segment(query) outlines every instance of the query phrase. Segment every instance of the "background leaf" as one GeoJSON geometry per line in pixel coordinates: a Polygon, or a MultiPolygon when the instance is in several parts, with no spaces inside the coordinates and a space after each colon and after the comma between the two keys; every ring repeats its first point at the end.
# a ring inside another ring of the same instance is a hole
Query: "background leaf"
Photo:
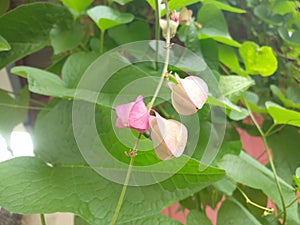
{"type": "Polygon", "coordinates": [[[287,109],[275,103],[268,101],[270,102],[266,102],[266,107],[268,111],[268,112],[272,117],[274,121],[275,124],[287,124],[295,126],[300,127],[300,114],[299,112],[287,109]]]}
{"type": "Polygon", "coordinates": [[[268,137],[268,142],[273,153],[274,157],[274,163],[276,167],[278,175],[283,178],[286,182],[292,184],[293,175],[297,168],[300,167],[300,153],[299,149],[300,143],[298,128],[290,126],[286,126],[279,131],[268,137]],[[289,145],[287,146],[286,142],[288,139],[289,145]]]}
{"type": "Polygon", "coordinates": [[[78,13],[80,13],[88,7],[94,0],[83,0],[85,1],[79,0],[61,0],[64,4],[74,10],[78,13]]]}
{"type": "Polygon", "coordinates": [[[11,49],[11,47],[7,41],[0,35],[0,52],[3,51],[7,51],[11,49]]]}
{"type": "Polygon", "coordinates": [[[20,123],[24,122],[27,116],[29,100],[29,93],[28,88],[24,88],[16,97],[17,98],[12,98],[8,93],[0,89],[0,134],[6,139],[7,143],[10,143],[10,134],[14,128],[14,127],[20,123]]]}
{"type": "Polygon", "coordinates": [[[115,26],[131,22],[134,18],[133,14],[127,13],[122,13],[114,9],[107,6],[95,6],[87,11],[88,14],[91,18],[97,25],[100,29],[102,31],[104,31],[115,26]]]}
{"type": "Polygon", "coordinates": [[[271,85],[270,88],[272,90],[273,94],[277,96],[286,107],[296,108],[300,109],[300,104],[289,99],[285,96],[284,95],[278,87],[274,85],[271,85]]]}
{"type": "Polygon", "coordinates": [[[143,40],[149,40],[151,37],[151,33],[148,24],[142,21],[135,21],[127,25],[121,25],[113,28],[108,31],[109,36],[114,39],[114,40],[119,45],[131,42],[143,40]],[[120,34],[121,33],[124,35],[120,36],[120,34]]]}
{"type": "Polygon", "coordinates": [[[5,13],[8,9],[10,4],[10,1],[8,0],[0,0],[0,16],[5,13]]]}
{"type": "Polygon", "coordinates": [[[198,12],[197,18],[197,22],[199,22],[202,26],[203,27],[199,30],[198,35],[199,39],[205,39],[210,37],[219,42],[229,45],[237,47],[241,46],[240,45],[237,41],[233,40],[228,31],[227,25],[226,21],[222,12],[218,7],[211,3],[206,3],[208,4],[204,4],[198,12]]]}
{"type": "Polygon", "coordinates": [[[188,215],[187,220],[187,225],[194,225],[198,224],[205,225],[212,225],[211,221],[210,221],[204,213],[196,210],[192,210],[188,215]]]}
{"type": "Polygon", "coordinates": [[[70,50],[76,47],[80,42],[83,37],[82,25],[81,25],[79,21],[75,21],[67,27],[56,27],[51,30],[50,35],[50,40],[54,50],[54,54],[58,54],[65,51],[70,50]]]}
{"type": "MultiPolygon", "coordinates": [[[[235,181],[253,188],[261,190],[274,201],[279,208],[281,208],[281,203],[278,192],[275,187],[275,184],[272,172],[254,159],[242,152],[240,156],[226,155],[223,158],[219,163],[220,168],[226,169],[226,174],[235,181]]],[[[280,178],[281,185],[284,197],[286,202],[292,201],[295,197],[294,191],[293,187],[288,184],[280,178]]],[[[287,209],[288,220],[292,224],[296,224],[300,222],[297,209],[297,204],[287,209]]]]}
{"type": "Polygon", "coordinates": [[[64,7],[56,6],[49,3],[34,3],[30,4],[22,5],[8,12],[0,17],[0,35],[7,40],[7,41],[11,46],[11,50],[6,52],[0,52],[0,69],[12,62],[41,49],[48,44],[49,38],[49,33],[54,26],[65,26],[73,22],[73,18],[69,11],[64,7]],[[6,29],[9,25],[10,29],[6,29]]]}

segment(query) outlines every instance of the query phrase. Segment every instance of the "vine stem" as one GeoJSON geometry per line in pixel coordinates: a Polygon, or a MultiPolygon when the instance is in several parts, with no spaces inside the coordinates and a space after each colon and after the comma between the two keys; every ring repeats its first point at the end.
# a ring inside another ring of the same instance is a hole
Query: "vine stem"
{"type": "Polygon", "coordinates": [[[259,132],[263,140],[267,154],[268,158],[271,167],[272,173],[273,171],[274,178],[278,192],[279,193],[282,206],[283,214],[282,224],[284,225],[286,222],[287,211],[286,210],[285,201],[284,199],[282,190],[277,173],[274,164],[269,146],[267,141],[266,136],[259,125],[252,112],[245,98],[244,100],[245,106],[247,107],[249,114],[251,118],[259,132]]]}
{"type": "MultiPolygon", "coordinates": [[[[110,225],[114,225],[116,222],[122,205],[124,200],[125,195],[128,185],[133,166],[135,157],[137,152],[137,149],[142,133],[140,133],[136,141],[133,150],[126,154],[131,157],[129,165],[124,183],[122,189],[112,220],[110,224],[110,225]]],[[[163,83],[164,78],[168,68],[169,61],[170,33],[170,20],[168,2],[169,1],[165,0],[164,2],[166,6],[167,25],[166,46],[166,53],[164,66],[160,80],[158,85],[153,96],[153,97],[147,107],[148,107],[148,113],[150,112],[154,102],[157,97],[158,94],[163,83]]]]}
{"type": "Polygon", "coordinates": [[[155,31],[156,47],[155,66],[156,68],[154,69],[158,70],[158,65],[159,51],[159,47],[160,31],[160,26],[159,22],[160,18],[160,11],[159,0],[155,0],[155,31]]]}
{"type": "Polygon", "coordinates": [[[237,186],[237,188],[243,196],[245,198],[246,202],[247,203],[256,207],[260,209],[265,210],[265,212],[269,213],[273,213],[275,211],[273,210],[275,209],[271,208],[264,207],[252,201],[245,193],[241,188],[237,186]]]}
{"type": "Polygon", "coordinates": [[[142,133],[139,133],[139,135],[135,143],[134,147],[131,152],[132,153],[130,157],[131,157],[129,165],[124,183],[122,189],[118,202],[117,206],[115,210],[114,215],[110,224],[113,225],[116,223],[120,210],[124,200],[125,195],[128,185],[129,181],[133,166],[135,156],[137,151],[137,147],[139,143],[142,133]]]}
{"type": "Polygon", "coordinates": [[[45,215],[44,214],[40,214],[40,218],[41,222],[42,225],[46,225],[45,215]]]}
{"type": "Polygon", "coordinates": [[[289,208],[291,206],[300,199],[300,196],[298,196],[293,200],[287,205],[286,204],[286,208],[289,208]]]}
{"type": "Polygon", "coordinates": [[[105,30],[101,30],[100,39],[100,53],[103,53],[104,44],[104,40],[105,30]]]}
{"type": "Polygon", "coordinates": [[[150,112],[156,99],[161,88],[165,77],[168,71],[169,60],[170,48],[170,17],[169,12],[168,1],[166,0],[164,1],[166,8],[166,13],[167,25],[166,40],[166,44],[165,49],[166,47],[166,53],[164,65],[162,73],[160,79],[159,83],[151,100],[149,104],[148,105],[148,112],[150,112]]]}

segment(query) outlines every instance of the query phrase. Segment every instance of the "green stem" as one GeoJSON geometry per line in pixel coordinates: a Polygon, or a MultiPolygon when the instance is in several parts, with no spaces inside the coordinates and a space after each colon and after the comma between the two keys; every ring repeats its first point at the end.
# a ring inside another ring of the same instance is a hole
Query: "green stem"
{"type": "Polygon", "coordinates": [[[139,135],[135,143],[134,147],[131,152],[132,153],[134,153],[129,157],[131,157],[129,165],[124,183],[122,189],[118,202],[117,206],[116,208],[111,222],[110,225],[114,225],[116,222],[122,205],[124,200],[125,195],[128,185],[129,181],[133,166],[134,160],[137,150],[138,145],[141,137],[142,135],[140,132],[139,135]]]}
{"type": "Polygon", "coordinates": [[[41,222],[42,225],[46,225],[45,215],[44,214],[40,214],[40,218],[41,222]]]}
{"type": "Polygon", "coordinates": [[[156,47],[155,66],[156,68],[154,69],[158,70],[158,64],[159,52],[159,48],[160,32],[160,26],[159,22],[160,18],[160,11],[159,0],[156,0],[155,3],[155,31],[156,47]]]}
{"type": "Polygon", "coordinates": [[[300,199],[300,196],[298,196],[293,200],[287,205],[286,204],[286,208],[289,208],[291,206],[300,199]]]}
{"type": "Polygon", "coordinates": [[[170,49],[170,15],[169,11],[168,2],[167,0],[164,1],[166,8],[166,15],[167,23],[166,42],[166,53],[164,65],[163,69],[159,83],[151,100],[149,104],[148,105],[148,112],[150,112],[156,99],[161,88],[166,74],[167,74],[168,70],[169,59],[170,49]]]}
{"type": "Polygon", "coordinates": [[[161,105],[157,105],[157,107],[161,115],[163,115],[164,118],[172,119],[173,117],[170,115],[168,113],[161,105]]]}
{"type": "MultiPolygon", "coordinates": [[[[121,193],[119,198],[118,203],[111,222],[110,225],[114,225],[116,222],[122,205],[124,200],[125,195],[128,185],[133,166],[135,156],[136,156],[138,144],[142,135],[140,132],[133,149],[128,153],[127,154],[131,157],[129,165],[126,176],[121,193]]],[[[165,62],[163,70],[160,81],[155,91],[154,95],[152,99],[148,105],[148,112],[150,112],[154,102],[158,94],[163,82],[165,75],[167,72],[169,60],[169,56],[170,38],[170,21],[168,4],[167,0],[165,0],[166,9],[167,21],[167,28],[166,49],[166,55],[165,62]]]]}
{"type": "Polygon", "coordinates": [[[242,189],[237,186],[237,188],[243,196],[245,199],[247,204],[253,205],[254,206],[258,208],[263,210],[268,213],[272,213],[275,211],[273,210],[275,209],[271,208],[264,207],[252,201],[245,193],[242,189]]]}
{"type": "Polygon", "coordinates": [[[105,30],[101,30],[100,37],[100,53],[103,53],[104,43],[105,30]]]}
{"type": "Polygon", "coordinates": [[[250,116],[255,125],[259,132],[263,140],[268,157],[269,162],[274,176],[274,178],[278,192],[279,192],[281,202],[283,211],[283,215],[282,224],[284,225],[286,222],[286,218],[287,214],[286,210],[285,201],[284,199],[282,189],[279,180],[274,164],[269,146],[265,135],[260,127],[251,111],[246,99],[244,99],[244,102],[248,110],[250,116]]]}

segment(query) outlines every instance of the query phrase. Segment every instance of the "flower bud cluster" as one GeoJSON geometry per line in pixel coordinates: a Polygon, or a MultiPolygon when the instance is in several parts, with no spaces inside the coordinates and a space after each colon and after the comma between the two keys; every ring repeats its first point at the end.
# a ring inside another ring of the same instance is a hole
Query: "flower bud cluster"
{"type": "MultiPolygon", "coordinates": [[[[141,133],[146,131],[150,131],[150,134],[156,154],[161,160],[167,160],[172,158],[181,156],[183,153],[187,142],[188,132],[185,125],[175,120],[163,118],[158,112],[154,112],[154,115],[150,115],[149,111],[146,106],[143,100],[143,96],[138,96],[135,102],[120,105],[116,107],[116,113],[118,117],[116,121],[116,126],[120,128],[129,128],[134,129],[141,133]]],[[[195,76],[189,76],[183,79],[181,79],[176,73],[175,76],[172,75],[176,83],[168,82],[168,84],[172,92],[171,96],[173,108],[181,115],[190,115],[195,113],[202,108],[206,101],[208,96],[208,87],[204,80],[195,76]]]]}

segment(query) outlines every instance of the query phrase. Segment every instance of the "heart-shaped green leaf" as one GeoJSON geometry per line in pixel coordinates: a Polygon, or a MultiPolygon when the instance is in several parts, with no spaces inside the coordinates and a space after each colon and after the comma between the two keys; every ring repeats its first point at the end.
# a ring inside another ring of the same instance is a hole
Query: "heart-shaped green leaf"
{"type": "Polygon", "coordinates": [[[246,70],[247,73],[255,75],[255,74],[259,74],[263,76],[269,76],[273,74],[277,69],[277,60],[275,56],[271,47],[265,46],[264,46],[260,48],[256,43],[252,42],[244,42],[240,48],[239,49],[240,54],[245,64],[246,70]]]}
{"type": "Polygon", "coordinates": [[[97,6],[88,10],[87,12],[89,16],[97,25],[100,29],[102,31],[104,31],[115,26],[131,22],[134,18],[133,14],[127,13],[122,13],[115,9],[111,8],[107,6],[97,6]]]}
{"type": "Polygon", "coordinates": [[[81,0],[61,0],[65,5],[74,10],[78,13],[80,13],[88,7],[94,0],[83,0],[85,1],[81,0]]]}

